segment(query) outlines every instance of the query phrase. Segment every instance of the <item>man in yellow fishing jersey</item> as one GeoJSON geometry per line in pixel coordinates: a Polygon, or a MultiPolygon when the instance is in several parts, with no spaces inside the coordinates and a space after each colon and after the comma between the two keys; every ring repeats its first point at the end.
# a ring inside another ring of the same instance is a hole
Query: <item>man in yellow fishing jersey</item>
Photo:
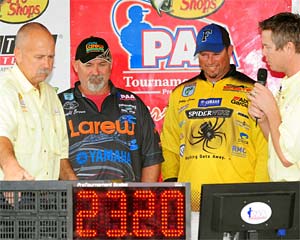
{"type": "Polygon", "coordinates": [[[164,157],[165,161],[162,165],[163,181],[191,182],[191,199],[192,211],[199,211],[201,185],[212,183],[227,183],[262,182],[269,181],[267,166],[267,143],[259,127],[249,115],[248,110],[249,101],[247,95],[252,89],[255,81],[242,73],[237,71],[235,66],[229,63],[233,50],[228,32],[222,26],[211,24],[202,28],[197,36],[195,53],[198,57],[201,70],[200,74],[176,87],[170,96],[161,137],[164,157]]]}

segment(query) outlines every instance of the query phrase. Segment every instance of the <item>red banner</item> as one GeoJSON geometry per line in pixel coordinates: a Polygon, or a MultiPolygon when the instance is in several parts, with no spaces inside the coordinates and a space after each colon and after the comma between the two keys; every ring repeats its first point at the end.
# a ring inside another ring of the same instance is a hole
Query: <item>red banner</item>
{"type": "MultiPolygon", "coordinates": [[[[73,58],[78,43],[84,38],[93,35],[106,39],[111,49],[113,57],[113,73],[111,79],[118,86],[137,93],[149,107],[152,115],[160,130],[170,91],[180,83],[199,73],[198,61],[193,56],[195,49],[195,41],[198,30],[203,26],[209,23],[214,22],[222,25],[228,29],[235,50],[232,60],[240,70],[255,79],[258,68],[266,66],[262,60],[260,36],[258,30],[258,22],[276,13],[283,11],[291,11],[292,4],[291,0],[268,0],[264,1],[246,0],[233,0],[219,1],[215,0],[197,1],[188,0],[174,1],[154,0],[150,1],[125,1],[71,0],[71,50],[73,58]]],[[[72,85],[77,78],[72,73],[72,85]]]]}
{"type": "MultiPolygon", "coordinates": [[[[0,4],[0,72],[14,63],[13,50],[15,34],[20,25],[29,21],[38,21],[44,23],[57,38],[57,47],[54,73],[50,83],[57,88],[59,92],[64,90],[74,83],[77,79],[71,68],[71,79],[69,79],[69,51],[71,50],[70,58],[74,59],[76,47],[81,40],[92,35],[101,37],[107,40],[113,56],[113,73],[111,79],[118,86],[136,93],[146,102],[160,131],[170,91],[180,83],[198,74],[200,70],[197,59],[193,56],[195,49],[195,41],[198,30],[206,24],[214,22],[224,26],[229,31],[232,42],[235,48],[232,58],[238,69],[255,79],[258,68],[265,67],[262,57],[260,36],[258,30],[258,22],[279,12],[285,11],[290,12],[299,10],[299,0],[293,0],[187,0],[114,0],[83,0],[61,1],[37,0],[2,0],[0,4]]],[[[273,75],[268,78],[268,85],[271,89],[276,87],[277,78],[273,75]]]]}

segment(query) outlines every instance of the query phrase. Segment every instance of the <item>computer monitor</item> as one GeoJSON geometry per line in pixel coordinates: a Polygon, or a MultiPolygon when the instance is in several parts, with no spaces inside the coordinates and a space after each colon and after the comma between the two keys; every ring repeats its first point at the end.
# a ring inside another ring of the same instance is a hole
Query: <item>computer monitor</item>
{"type": "Polygon", "coordinates": [[[200,210],[199,232],[198,239],[202,240],[215,239],[230,240],[255,239],[257,240],[264,239],[268,240],[273,239],[300,239],[299,202],[300,182],[272,182],[268,183],[248,183],[226,184],[202,184],[200,210]]]}

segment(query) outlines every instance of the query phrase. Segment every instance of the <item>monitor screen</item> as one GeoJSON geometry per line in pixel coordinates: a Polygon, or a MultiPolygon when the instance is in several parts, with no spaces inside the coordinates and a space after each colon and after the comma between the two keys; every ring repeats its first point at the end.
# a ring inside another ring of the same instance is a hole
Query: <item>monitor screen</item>
{"type": "Polygon", "coordinates": [[[200,212],[199,233],[198,238],[202,240],[213,239],[300,239],[299,217],[299,202],[300,182],[271,182],[269,183],[249,183],[227,184],[206,184],[202,185],[201,195],[200,212]]]}

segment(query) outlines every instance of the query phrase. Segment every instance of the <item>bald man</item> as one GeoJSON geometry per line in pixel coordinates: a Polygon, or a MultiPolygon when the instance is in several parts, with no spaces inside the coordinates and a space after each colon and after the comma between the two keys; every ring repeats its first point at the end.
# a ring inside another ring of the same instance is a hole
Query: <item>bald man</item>
{"type": "Polygon", "coordinates": [[[55,42],[53,37],[47,28],[40,23],[32,22],[23,25],[18,32],[16,38],[14,51],[16,62],[12,68],[0,75],[0,180],[76,180],[77,178],[68,160],[68,138],[64,113],[61,104],[53,87],[45,82],[53,68],[55,52],[55,42]]]}

